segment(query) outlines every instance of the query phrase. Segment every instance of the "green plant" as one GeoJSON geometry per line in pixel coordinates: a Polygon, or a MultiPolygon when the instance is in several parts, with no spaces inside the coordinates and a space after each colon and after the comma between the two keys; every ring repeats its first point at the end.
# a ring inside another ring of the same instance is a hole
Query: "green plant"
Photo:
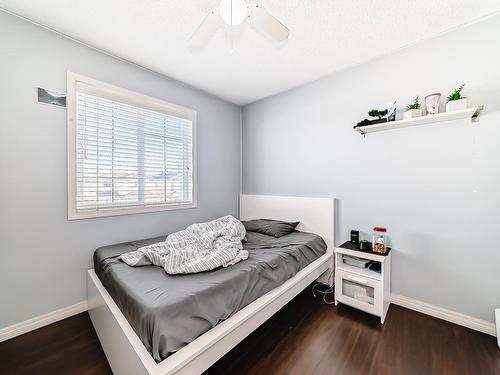
{"type": "Polygon", "coordinates": [[[419,97],[417,95],[411,104],[407,105],[406,110],[417,110],[421,108],[421,105],[419,101],[419,97]]]}
{"type": "Polygon", "coordinates": [[[388,112],[387,109],[383,110],[379,110],[373,109],[368,112],[369,117],[370,116],[373,117],[377,117],[380,119],[385,116],[386,116],[388,112]]]}
{"type": "Polygon", "coordinates": [[[462,99],[466,98],[461,95],[462,91],[465,85],[466,84],[461,84],[458,88],[454,89],[452,93],[447,97],[448,101],[453,101],[462,99]]]}

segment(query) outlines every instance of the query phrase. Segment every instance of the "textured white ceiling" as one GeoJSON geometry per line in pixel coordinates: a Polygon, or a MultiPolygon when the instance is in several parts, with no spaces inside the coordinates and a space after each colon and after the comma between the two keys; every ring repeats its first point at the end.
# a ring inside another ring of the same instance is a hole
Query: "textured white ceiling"
{"type": "Polygon", "coordinates": [[[218,0],[42,0],[0,0],[0,7],[58,31],[93,46],[241,105],[281,92],[349,66],[360,63],[410,44],[439,34],[500,11],[500,0],[264,0],[258,1],[292,30],[289,40],[285,45],[276,46],[246,25],[240,27],[234,51],[231,51],[227,30],[221,30],[202,51],[189,50],[188,39],[209,10],[218,5],[218,0]]]}

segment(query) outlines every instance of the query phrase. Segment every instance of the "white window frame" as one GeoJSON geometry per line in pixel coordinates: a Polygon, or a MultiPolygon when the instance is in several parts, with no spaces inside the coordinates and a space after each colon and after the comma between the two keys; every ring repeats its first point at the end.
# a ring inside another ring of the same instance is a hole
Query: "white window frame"
{"type": "Polygon", "coordinates": [[[68,71],[67,77],[67,176],[68,220],[72,220],[132,214],[192,208],[197,208],[197,191],[196,122],[197,114],[195,110],[174,104],[112,85],[68,71]],[[77,128],[76,117],[76,90],[77,84],[85,84],[87,90],[95,91],[95,96],[104,96],[109,99],[122,103],[146,109],[189,120],[192,122],[192,201],[188,203],[165,203],[154,205],[115,207],[92,209],[83,209],[77,210],[76,199],[77,186],[76,173],[76,161],[77,153],[76,132],[77,128]]]}

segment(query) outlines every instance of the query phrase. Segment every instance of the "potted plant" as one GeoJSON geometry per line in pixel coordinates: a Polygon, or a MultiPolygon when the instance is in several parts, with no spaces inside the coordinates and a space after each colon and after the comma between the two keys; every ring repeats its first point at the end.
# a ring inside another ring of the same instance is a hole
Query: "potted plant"
{"type": "Polygon", "coordinates": [[[413,102],[406,107],[406,111],[404,112],[403,117],[405,119],[410,119],[422,116],[422,114],[421,105],[419,101],[419,97],[417,95],[413,101],[413,102]]]}
{"type": "Polygon", "coordinates": [[[387,109],[383,110],[379,110],[373,109],[368,112],[368,114],[369,116],[374,117],[378,117],[378,119],[374,120],[371,121],[371,125],[372,124],[384,123],[387,122],[387,118],[385,118],[388,112],[387,109]]]}
{"type": "Polygon", "coordinates": [[[466,109],[467,107],[467,98],[462,96],[462,91],[465,85],[466,84],[461,84],[459,87],[454,90],[453,91],[448,97],[448,101],[446,105],[446,112],[461,110],[466,109]]]}

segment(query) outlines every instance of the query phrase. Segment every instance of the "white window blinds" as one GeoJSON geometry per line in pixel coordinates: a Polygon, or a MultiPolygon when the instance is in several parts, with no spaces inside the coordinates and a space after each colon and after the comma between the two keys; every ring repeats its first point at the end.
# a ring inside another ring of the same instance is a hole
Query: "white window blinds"
{"type": "Polygon", "coordinates": [[[76,82],[74,99],[75,145],[75,189],[74,210],[77,217],[79,213],[95,216],[124,213],[131,209],[135,212],[181,207],[193,204],[194,181],[193,174],[193,119],[178,113],[173,113],[171,104],[165,102],[165,109],[155,99],[153,107],[146,100],[141,107],[141,94],[134,97],[133,93],[121,96],[106,89],[100,92],[99,87],[76,82]]]}

